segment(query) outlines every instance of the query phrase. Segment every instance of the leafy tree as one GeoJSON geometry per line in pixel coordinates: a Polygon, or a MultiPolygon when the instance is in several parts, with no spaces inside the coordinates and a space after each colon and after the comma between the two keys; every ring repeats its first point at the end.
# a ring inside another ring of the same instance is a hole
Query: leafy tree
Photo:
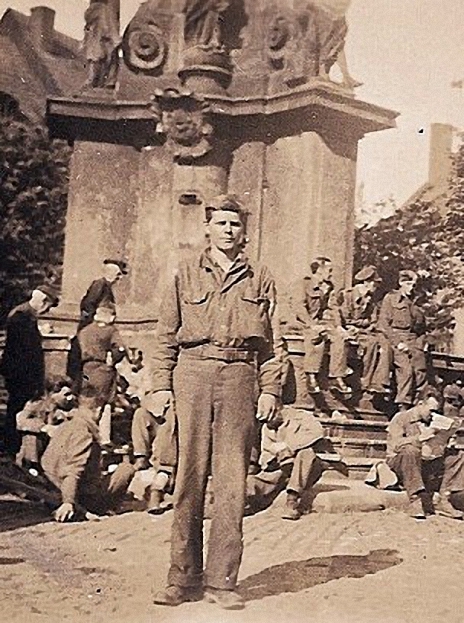
{"type": "Polygon", "coordinates": [[[11,118],[0,118],[0,224],[2,235],[0,246],[0,276],[2,285],[0,299],[0,316],[4,317],[11,307],[27,296],[31,289],[44,280],[60,285],[69,173],[70,148],[66,143],[49,139],[45,130],[11,118]]]}
{"type": "Polygon", "coordinates": [[[438,349],[447,350],[451,343],[454,324],[453,311],[464,306],[464,145],[454,155],[453,169],[446,196],[432,201],[419,200],[397,211],[390,217],[379,221],[374,225],[361,227],[356,231],[355,254],[355,270],[370,263],[376,266],[387,290],[395,287],[399,270],[408,269],[416,271],[420,277],[417,292],[417,298],[427,318],[433,342],[438,349]]]}

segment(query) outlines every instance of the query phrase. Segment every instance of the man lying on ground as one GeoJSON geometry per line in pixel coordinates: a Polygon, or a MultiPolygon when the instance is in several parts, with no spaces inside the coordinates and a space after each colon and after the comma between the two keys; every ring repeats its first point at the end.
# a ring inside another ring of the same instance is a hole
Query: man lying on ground
{"type": "Polygon", "coordinates": [[[56,433],[52,438],[42,458],[42,467],[46,476],[60,492],[61,504],[55,512],[55,519],[60,522],[65,522],[75,518],[77,510],[82,508],[99,516],[117,508],[127,490],[135,471],[133,465],[122,463],[111,476],[103,476],[101,466],[101,453],[98,424],[101,413],[94,396],[80,395],[78,408],[74,410],[72,419],[60,426],[56,433]]]}

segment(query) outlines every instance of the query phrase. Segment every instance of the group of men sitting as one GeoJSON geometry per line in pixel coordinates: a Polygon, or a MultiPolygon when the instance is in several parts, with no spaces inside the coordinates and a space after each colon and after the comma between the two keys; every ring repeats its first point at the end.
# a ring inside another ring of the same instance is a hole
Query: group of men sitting
{"type": "MultiPolygon", "coordinates": [[[[35,319],[57,301],[47,286],[35,291],[29,303],[12,311],[7,326],[7,341],[3,363],[3,372],[16,402],[8,407],[22,438],[13,452],[32,473],[43,474],[56,489],[60,503],[54,512],[57,520],[66,521],[79,514],[107,512],[121,501],[135,473],[152,467],[153,476],[146,494],[148,510],[154,513],[163,512],[164,495],[173,491],[178,456],[175,408],[155,417],[146,400],[150,393],[149,369],[142,366],[134,368],[124,344],[115,326],[116,310],[112,285],[127,272],[127,266],[118,260],[105,260],[102,278],[93,282],[81,303],[81,318],[71,347],[68,369],[71,380],[63,379],[48,385],[45,395],[21,393],[20,400],[14,395],[18,384],[13,373],[22,353],[16,346],[22,329],[24,339],[24,316],[32,313],[35,319]],[[132,420],[133,464],[123,462],[111,475],[103,474],[101,466],[101,420],[106,417],[116,397],[118,369],[127,376],[126,390],[132,403],[137,405],[132,420]],[[37,309],[36,298],[43,302],[42,309],[37,309]]],[[[372,266],[356,273],[353,287],[336,292],[332,280],[332,267],[330,259],[319,257],[311,265],[311,274],[296,283],[289,297],[287,314],[283,321],[284,332],[303,334],[305,347],[304,368],[306,386],[310,393],[319,393],[324,354],[329,354],[329,375],[338,391],[348,396],[352,391],[345,381],[352,372],[347,363],[348,347],[353,346],[361,363],[361,388],[372,394],[391,395],[393,375],[399,412],[389,424],[387,464],[405,486],[411,501],[411,514],[417,517],[424,513],[427,506],[422,493],[429,491],[428,480],[432,474],[444,471],[438,512],[457,518],[462,516],[450,503],[450,496],[464,490],[463,454],[447,443],[461,420],[456,414],[446,436],[430,415],[439,409],[438,397],[426,386],[425,319],[411,298],[418,277],[408,270],[400,273],[398,290],[388,293],[380,303],[376,297],[380,277],[372,266]],[[428,456],[423,455],[438,432],[447,439],[428,456]]],[[[261,425],[247,483],[248,510],[264,508],[283,489],[288,490],[283,518],[300,519],[308,495],[326,467],[322,426],[314,414],[291,405],[281,405],[274,417],[261,425]]]]}
{"type": "Polygon", "coordinates": [[[309,275],[296,282],[288,298],[288,308],[284,316],[284,328],[287,333],[303,334],[305,355],[304,368],[309,392],[315,394],[321,391],[321,377],[325,354],[329,355],[328,376],[337,392],[350,396],[354,389],[345,382],[354,370],[348,366],[348,354],[354,351],[361,370],[361,388],[365,393],[391,397],[396,386],[395,402],[402,408],[411,406],[415,396],[426,386],[427,378],[425,348],[426,327],[423,314],[413,300],[413,293],[419,277],[413,272],[406,270],[400,271],[398,289],[386,294],[381,302],[378,295],[380,279],[375,268],[371,266],[365,267],[355,275],[353,287],[336,291],[332,279],[332,264],[329,258],[319,257],[312,262],[309,275]]]}

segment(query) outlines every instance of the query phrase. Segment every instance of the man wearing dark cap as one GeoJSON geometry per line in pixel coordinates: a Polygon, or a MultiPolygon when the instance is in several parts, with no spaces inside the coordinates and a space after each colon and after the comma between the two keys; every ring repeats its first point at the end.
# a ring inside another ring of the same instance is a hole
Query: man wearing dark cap
{"type": "Polygon", "coordinates": [[[346,384],[344,379],[348,374],[346,344],[346,332],[341,325],[340,311],[334,293],[334,285],[332,281],[332,263],[330,259],[325,257],[318,257],[310,264],[311,274],[298,281],[294,286],[290,297],[289,304],[292,324],[303,332],[305,353],[304,368],[307,377],[309,389],[312,393],[320,392],[319,380],[325,352],[328,346],[329,352],[329,376],[337,390],[344,394],[350,394],[351,390],[346,384]]]}
{"type": "Polygon", "coordinates": [[[101,303],[109,303],[115,305],[116,302],[113,290],[113,286],[123,275],[127,275],[128,271],[127,263],[121,260],[113,259],[105,259],[103,262],[103,272],[102,277],[93,281],[83,298],[80,305],[81,316],[78,327],[78,331],[92,322],[94,316],[97,308],[101,303]]]}
{"type": "Polygon", "coordinates": [[[387,294],[384,298],[380,309],[378,326],[389,342],[392,348],[397,389],[396,402],[406,409],[413,404],[414,396],[427,385],[427,370],[425,354],[426,343],[425,341],[426,327],[424,315],[414,302],[412,297],[418,278],[414,271],[402,270],[399,274],[399,285],[398,289],[387,294]]]}
{"type": "Polygon", "coordinates": [[[391,350],[387,338],[377,329],[378,311],[378,305],[374,299],[374,295],[380,279],[374,266],[367,266],[358,272],[354,278],[354,286],[341,291],[338,296],[338,303],[342,319],[342,323],[349,333],[351,342],[357,347],[358,353],[362,361],[362,369],[361,386],[363,390],[369,393],[383,394],[388,393],[390,386],[391,350]]]}
{"type": "Polygon", "coordinates": [[[16,416],[24,407],[27,402],[41,396],[44,390],[45,372],[44,355],[42,345],[42,338],[38,325],[38,317],[46,313],[59,302],[58,293],[54,288],[48,285],[41,285],[33,291],[29,301],[16,307],[9,313],[6,325],[6,339],[1,368],[8,393],[8,400],[6,418],[4,430],[4,451],[9,455],[15,455],[20,449],[21,441],[16,424],[16,416]]]}
{"type": "Polygon", "coordinates": [[[167,588],[155,597],[155,603],[173,606],[189,601],[205,599],[227,609],[243,608],[243,601],[235,590],[243,550],[242,527],[245,503],[247,474],[257,417],[265,421],[273,415],[282,390],[283,352],[275,315],[276,298],[274,281],[266,268],[255,263],[251,264],[242,252],[245,241],[246,213],[240,203],[233,197],[223,195],[205,205],[206,233],[210,243],[202,253],[182,260],[172,274],[162,302],[154,352],[153,392],[145,407],[156,416],[162,416],[174,399],[178,426],[179,456],[175,493],[175,508],[171,539],[171,563],[167,588]],[[203,522],[206,485],[210,472],[214,483],[214,501],[206,564],[203,569],[203,522]]]}

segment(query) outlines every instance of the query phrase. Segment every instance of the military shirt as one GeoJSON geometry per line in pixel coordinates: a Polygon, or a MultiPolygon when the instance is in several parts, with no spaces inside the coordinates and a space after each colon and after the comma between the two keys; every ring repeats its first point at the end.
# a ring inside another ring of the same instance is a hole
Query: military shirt
{"type": "Polygon", "coordinates": [[[407,333],[412,337],[417,337],[423,335],[426,329],[424,316],[421,311],[410,298],[402,296],[399,291],[395,291],[387,293],[382,302],[380,309],[378,326],[380,330],[391,340],[395,343],[395,336],[399,336],[400,340],[408,337],[407,333]]]}
{"type": "Polygon", "coordinates": [[[313,278],[308,276],[298,281],[294,286],[290,301],[290,309],[296,320],[304,326],[309,327],[314,324],[325,321],[330,321],[336,324],[339,324],[339,312],[334,293],[334,286],[332,282],[327,282],[320,284],[315,282],[313,278]]]}
{"type": "Polygon", "coordinates": [[[112,353],[113,363],[117,363],[123,359],[126,351],[119,333],[114,325],[104,325],[94,321],[82,329],[78,335],[78,340],[81,362],[83,364],[90,361],[106,363],[108,353],[112,353]]]}
{"type": "Polygon", "coordinates": [[[421,428],[420,426],[421,418],[416,407],[411,407],[413,408],[397,413],[390,422],[387,428],[387,457],[393,457],[406,445],[412,445],[418,448],[422,446],[419,438],[421,433],[421,428]]]}
{"type": "Polygon", "coordinates": [[[41,461],[42,468],[51,482],[61,490],[63,503],[75,503],[77,499],[79,490],[89,494],[93,491],[98,491],[101,480],[99,436],[98,426],[94,419],[91,411],[84,407],[79,407],[71,412],[72,418],[60,426],[55,434],[51,439],[41,461]]]}
{"type": "Polygon", "coordinates": [[[262,266],[252,266],[244,256],[239,256],[226,273],[214,263],[208,249],[198,256],[183,259],[173,274],[162,299],[156,343],[152,358],[153,372],[153,391],[172,389],[172,373],[176,363],[179,349],[206,344],[212,344],[219,347],[245,348],[257,352],[260,371],[261,390],[279,396],[281,392],[284,350],[275,315],[276,299],[275,283],[268,270],[262,266]]]}
{"type": "Polygon", "coordinates": [[[355,285],[354,287],[343,290],[339,293],[337,299],[343,323],[346,326],[352,326],[363,329],[373,328],[376,324],[378,316],[378,308],[371,296],[359,296],[355,285]]]}

